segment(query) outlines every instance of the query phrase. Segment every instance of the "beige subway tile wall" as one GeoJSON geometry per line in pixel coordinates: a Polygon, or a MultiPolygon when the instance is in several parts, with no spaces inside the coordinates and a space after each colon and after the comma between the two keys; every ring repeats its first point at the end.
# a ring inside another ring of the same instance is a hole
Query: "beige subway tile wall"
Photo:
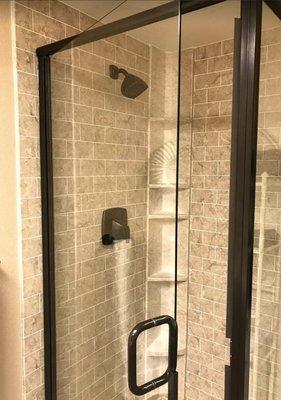
{"type": "MultiPolygon", "coordinates": [[[[195,50],[193,106],[192,185],[190,247],[189,267],[190,271],[189,294],[187,386],[187,393],[195,399],[224,399],[224,365],[228,363],[228,343],[225,339],[227,255],[228,212],[229,156],[232,87],[232,64],[233,40],[228,40],[195,50]]],[[[264,31],[262,36],[258,148],[255,240],[253,303],[251,350],[250,399],[280,398],[280,381],[277,376],[280,366],[278,349],[280,345],[280,310],[279,244],[280,226],[279,203],[280,117],[280,64],[280,54],[281,28],[264,31]]]]}
{"type": "Polygon", "coordinates": [[[229,351],[228,342],[225,338],[227,279],[228,192],[229,188],[230,146],[232,84],[232,46],[230,41],[223,41],[194,49],[193,101],[191,183],[190,230],[189,257],[188,320],[187,376],[186,381],[187,389],[186,398],[210,400],[222,400],[224,396],[224,372],[225,366],[229,361],[228,355],[229,351]]]}
{"type": "Polygon", "coordinates": [[[90,398],[103,399],[128,397],[126,366],[126,343],[129,332],[136,323],[145,319],[146,236],[147,212],[146,198],[147,176],[148,92],[134,100],[126,98],[121,94],[120,81],[114,81],[109,76],[109,64],[114,63],[140,76],[148,83],[149,77],[137,62],[139,52],[149,64],[149,53],[145,45],[124,35],[115,37],[61,53],[55,57],[55,68],[60,70],[60,74],[52,82],[54,121],[55,127],[53,149],[54,153],[56,280],[57,310],[57,341],[58,395],[60,399],[85,399],[90,398]],[[128,211],[131,241],[110,246],[101,245],[101,223],[103,210],[112,207],[125,207],[128,211]],[[118,61],[118,55],[123,51],[130,57],[122,57],[122,65],[118,61]],[[63,127],[68,124],[67,132],[63,127]]]}

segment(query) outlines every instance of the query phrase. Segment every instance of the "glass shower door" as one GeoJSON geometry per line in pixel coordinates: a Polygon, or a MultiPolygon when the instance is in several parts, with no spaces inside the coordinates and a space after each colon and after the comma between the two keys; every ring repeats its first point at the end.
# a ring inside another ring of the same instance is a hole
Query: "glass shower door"
{"type": "MultiPolygon", "coordinates": [[[[64,48],[51,57],[51,76],[52,138],[48,138],[49,156],[48,183],[53,190],[47,191],[53,214],[48,229],[53,229],[54,252],[50,252],[50,270],[45,272],[46,285],[45,304],[51,308],[51,330],[45,322],[51,362],[52,393],[57,400],[129,400],[137,398],[129,391],[128,380],[136,366],[137,384],[141,385],[165,373],[168,363],[170,333],[168,324],[157,326],[161,314],[176,317],[179,328],[177,355],[177,369],[179,373],[178,400],[210,397],[223,400],[225,391],[225,364],[229,364],[229,343],[225,334],[226,325],[228,202],[232,108],[234,19],[240,16],[240,3],[235,0],[208,6],[199,0],[197,12],[192,8],[183,15],[181,28],[175,1],[169,5],[167,18],[118,35],[110,33],[115,24],[97,28],[97,39],[84,41],[90,31],[80,35],[64,48]],[[127,356],[128,335],[136,325],[141,332],[136,342],[131,342],[134,352],[131,362],[127,356]],[[149,319],[148,330],[143,331],[143,322],[149,319]]],[[[160,400],[169,398],[167,384],[141,398],[160,400]]],[[[182,7],[189,7],[190,3],[182,1],[182,7]]]]}
{"type": "MultiPolygon", "coordinates": [[[[56,394],[58,400],[87,399],[107,400],[135,398],[128,389],[127,352],[128,335],[135,325],[145,320],[163,315],[175,316],[176,247],[178,131],[178,16],[170,20],[170,29],[174,38],[170,43],[169,51],[161,49],[151,43],[136,39],[132,31],[61,51],[51,58],[52,102],[52,140],[54,227],[54,284],[56,328],[56,394]]],[[[136,356],[138,386],[164,373],[168,364],[169,329],[167,323],[144,332],[138,337],[136,356]]],[[[181,208],[179,215],[179,225],[187,229],[187,209],[181,208]]],[[[182,263],[179,273],[180,281],[186,287],[186,263],[182,263]]],[[[158,398],[167,397],[168,390],[166,385],[152,393],[158,398]]],[[[179,183],[182,192],[188,189],[187,174],[183,175],[179,183]]],[[[184,368],[185,348],[183,343],[179,350],[184,368]]],[[[181,378],[181,393],[184,393],[184,382],[181,378]]],[[[155,30],[163,22],[154,23],[155,30]]]]}

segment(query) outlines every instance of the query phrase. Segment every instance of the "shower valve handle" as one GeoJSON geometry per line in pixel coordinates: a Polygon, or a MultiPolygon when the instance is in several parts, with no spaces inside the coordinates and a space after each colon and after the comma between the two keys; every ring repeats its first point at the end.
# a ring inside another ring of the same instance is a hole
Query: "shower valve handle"
{"type": "Polygon", "coordinates": [[[176,370],[177,366],[177,353],[178,331],[177,322],[171,316],[163,315],[139,323],[134,327],[129,336],[128,343],[128,381],[129,387],[132,393],[138,396],[141,396],[167,383],[168,383],[168,400],[178,400],[178,374],[176,370]],[[164,374],[144,384],[140,385],[137,384],[137,356],[136,352],[137,346],[137,339],[141,333],[147,330],[164,324],[168,324],[169,328],[168,360],[168,365],[164,374]]]}

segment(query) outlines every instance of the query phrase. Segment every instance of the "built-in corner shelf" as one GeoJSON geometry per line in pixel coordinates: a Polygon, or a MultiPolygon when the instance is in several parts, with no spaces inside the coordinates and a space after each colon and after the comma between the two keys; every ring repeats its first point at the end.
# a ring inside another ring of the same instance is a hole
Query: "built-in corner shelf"
{"type": "MultiPolygon", "coordinates": [[[[176,190],[176,184],[170,184],[160,183],[158,184],[149,184],[149,188],[152,189],[159,189],[172,190],[176,190]]],[[[184,182],[180,182],[178,185],[178,189],[180,190],[184,190],[188,189],[188,185],[185,183],[184,182]]]]}
{"type": "MultiPolygon", "coordinates": [[[[175,220],[175,214],[171,213],[160,213],[158,214],[151,214],[147,217],[151,220],[168,220],[172,221],[175,220]]],[[[186,214],[179,214],[178,216],[178,220],[186,220],[188,219],[188,215],[186,214]]]]}
{"type": "MultiPolygon", "coordinates": [[[[153,274],[148,277],[148,282],[171,282],[171,283],[175,282],[175,274],[174,272],[164,271],[159,271],[153,274]]],[[[182,274],[177,274],[177,282],[183,282],[187,281],[187,276],[186,276],[182,274]]]]}
{"type": "MultiPolygon", "coordinates": [[[[163,116],[165,117],[149,117],[150,121],[155,122],[163,122],[171,125],[176,128],[177,128],[178,118],[174,117],[167,117],[163,116]]],[[[192,122],[192,118],[186,118],[180,117],[179,121],[181,126],[189,124],[192,122]]]]}
{"type": "MultiPolygon", "coordinates": [[[[168,339],[167,335],[158,335],[157,337],[147,348],[146,354],[151,357],[167,357],[168,353],[168,339]]],[[[180,344],[178,346],[178,356],[184,356],[186,351],[186,348],[180,344]]]]}

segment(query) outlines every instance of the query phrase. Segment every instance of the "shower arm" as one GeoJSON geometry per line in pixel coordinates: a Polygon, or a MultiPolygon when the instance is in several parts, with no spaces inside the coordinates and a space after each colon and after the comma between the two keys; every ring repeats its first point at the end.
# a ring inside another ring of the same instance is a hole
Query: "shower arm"
{"type": "Polygon", "coordinates": [[[118,72],[120,75],[120,73],[124,75],[125,77],[128,76],[128,73],[125,69],[121,68],[120,68],[118,72]]]}
{"type": "Polygon", "coordinates": [[[109,68],[109,74],[111,78],[117,80],[119,76],[120,73],[124,75],[125,77],[129,75],[129,74],[125,69],[121,68],[119,68],[115,65],[110,65],[109,68]]]}

